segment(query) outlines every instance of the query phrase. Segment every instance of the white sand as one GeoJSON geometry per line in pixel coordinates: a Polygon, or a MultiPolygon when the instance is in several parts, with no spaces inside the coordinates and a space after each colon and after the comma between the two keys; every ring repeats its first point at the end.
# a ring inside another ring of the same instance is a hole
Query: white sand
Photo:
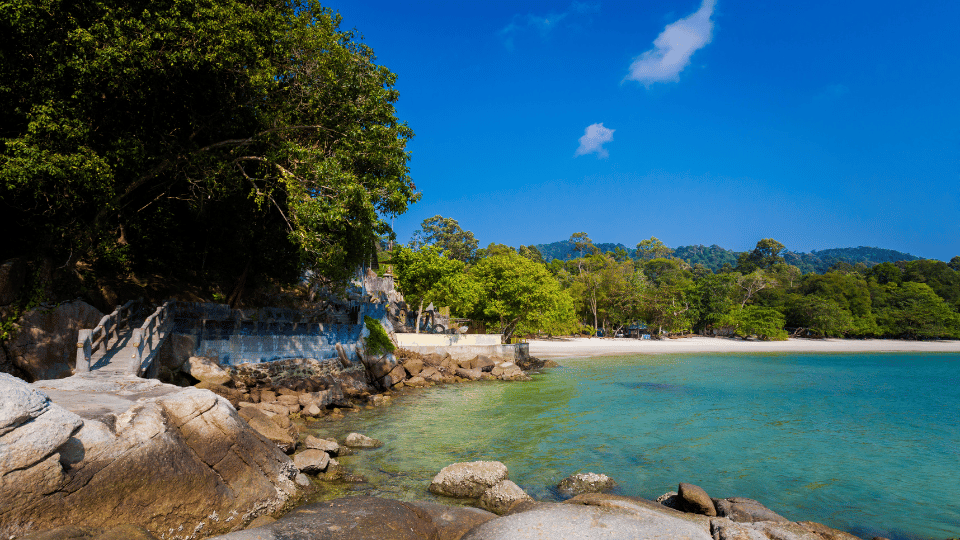
{"type": "Polygon", "coordinates": [[[530,340],[530,355],[539,358],[561,358],[640,354],[696,353],[748,353],[783,352],[960,352],[960,341],[928,341],[817,339],[789,339],[785,341],[746,341],[735,338],[711,337],[693,337],[657,340],[640,340],[628,338],[582,338],[562,338],[547,340],[530,340]]]}

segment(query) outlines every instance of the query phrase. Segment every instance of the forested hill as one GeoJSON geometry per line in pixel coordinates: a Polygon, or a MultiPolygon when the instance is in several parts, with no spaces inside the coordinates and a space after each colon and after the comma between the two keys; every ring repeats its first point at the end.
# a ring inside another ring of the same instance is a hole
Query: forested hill
{"type": "MultiPolygon", "coordinates": [[[[843,262],[855,265],[862,263],[868,267],[885,262],[910,261],[920,259],[920,257],[890,249],[860,246],[853,248],[834,248],[822,250],[814,250],[808,253],[788,251],[783,254],[786,262],[799,268],[804,273],[825,273],[836,264],[843,262]]],[[[672,249],[672,255],[691,264],[701,264],[715,272],[719,271],[725,263],[736,266],[739,252],[728,250],[716,245],[707,246],[696,245],[692,246],[682,246],[672,249]]],[[[574,244],[569,239],[548,244],[535,245],[546,262],[556,259],[567,260],[578,257],[579,253],[574,244]]],[[[627,252],[631,257],[635,256],[636,250],[619,243],[597,243],[593,245],[603,252],[614,251],[619,247],[627,252]]]]}

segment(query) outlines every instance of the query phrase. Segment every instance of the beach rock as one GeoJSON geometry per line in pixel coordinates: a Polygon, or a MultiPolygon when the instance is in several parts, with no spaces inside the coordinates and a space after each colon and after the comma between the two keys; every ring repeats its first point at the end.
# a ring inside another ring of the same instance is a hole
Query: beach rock
{"type": "Polygon", "coordinates": [[[67,526],[31,533],[20,538],[20,540],[156,540],[156,537],[144,528],[130,524],[125,524],[104,531],[98,528],[88,527],[67,526]]]}
{"type": "Polygon", "coordinates": [[[321,450],[312,449],[308,449],[299,453],[294,456],[294,464],[303,474],[317,474],[323,472],[327,467],[330,462],[330,455],[321,450]]]}
{"type": "Polygon", "coordinates": [[[305,408],[303,412],[309,416],[316,417],[322,415],[322,410],[315,404],[311,404],[305,408]]]}
{"type": "Polygon", "coordinates": [[[277,402],[285,406],[292,412],[299,412],[300,406],[300,399],[299,394],[282,394],[277,397],[277,402]]]}
{"type": "Polygon", "coordinates": [[[591,473],[578,473],[566,478],[559,483],[558,488],[559,493],[566,497],[570,497],[584,493],[598,493],[610,490],[617,487],[617,483],[611,478],[603,474],[591,473]]]}
{"type": "Polygon", "coordinates": [[[438,530],[440,540],[460,540],[463,535],[478,525],[497,518],[496,514],[478,508],[450,506],[424,501],[413,501],[405,504],[417,507],[428,515],[438,530]]]}
{"type": "Polygon", "coordinates": [[[489,372],[495,367],[495,363],[492,359],[485,355],[480,355],[474,359],[472,363],[471,369],[479,369],[485,372],[489,372]]]}
{"type": "Polygon", "coordinates": [[[769,521],[747,522],[738,523],[726,518],[713,518],[710,523],[712,536],[718,540],[859,540],[857,537],[813,522],[798,523],[769,521]]]}
{"type": "Polygon", "coordinates": [[[403,364],[404,369],[409,373],[410,377],[417,376],[424,368],[424,362],[419,359],[407,359],[403,364]]]}
{"type": "Polygon", "coordinates": [[[740,497],[722,499],[713,499],[718,517],[726,517],[736,522],[756,522],[763,521],[788,522],[789,520],[771,510],[756,500],[740,497]]]}
{"type": "Polygon", "coordinates": [[[506,466],[500,462],[494,461],[476,461],[472,462],[459,462],[444,467],[433,479],[428,490],[435,494],[463,498],[479,498],[488,489],[502,481],[508,479],[508,471],[506,466]]]}
{"type": "Polygon", "coordinates": [[[181,371],[200,381],[218,385],[222,385],[232,380],[231,375],[210,358],[191,356],[181,365],[181,371]]]}
{"type": "Polygon", "coordinates": [[[672,491],[663,494],[656,498],[656,502],[666,507],[677,510],[680,510],[679,504],[678,493],[672,491]]]}
{"type": "Polygon", "coordinates": [[[796,524],[805,529],[818,535],[825,540],[862,540],[856,536],[843,531],[838,530],[816,522],[803,521],[796,524]]]}
{"type": "Polygon", "coordinates": [[[531,510],[506,516],[483,523],[466,534],[462,540],[522,540],[563,539],[618,540],[628,538],[651,540],[713,540],[706,526],[641,507],[633,509],[562,503],[539,504],[531,510]]]}
{"type": "Polygon", "coordinates": [[[389,374],[384,377],[383,385],[386,387],[392,386],[397,383],[404,381],[407,377],[407,373],[403,366],[397,365],[391,370],[389,374]]]}
{"type": "Polygon", "coordinates": [[[679,509],[688,512],[700,514],[708,516],[717,516],[717,511],[715,505],[705,490],[698,486],[686,483],[680,483],[678,487],[678,495],[679,509]]]}
{"type": "Polygon", "coordinates": [[[340,454],[341,448],[337,441],[329,439],[323,439],[308,435],[304,442],[304,446],[309,449],[321,450],[332,456],[337,456],[340,454]]]}
{"type": "Polygon", "coordinates": [[[200,389],[208,390],[224,398],[232,404],[236,408],[238,408],[242,393],[238,390],[233,388],[229,388],[220,384],[216,384],[207,382],[201,382],[194,386],[200,389]]]}
{"type": "Polygon", "coordinates": [[[479,502],[481,508],[500,515],[506,514],[517,502],[531,498],[518,485],[509,480],[503,480],[485,491],[481,496],[479,502]]]}
{"type": "Polygon", "coordinates": [[[261,390],[259,394],[261,403],[270,403],[276,401],[277,397],[276,393],[270,390],[261,390]]]}
{"type": "MultiPolygon", "coordinates": [[[[37,463],[17,469],[0,468],[0,529],[31,522],[35,528],[75,525],[105,528],[131,523],[173,540],[194,537],[202,529],[206,535],[238,527],[244,518],[279,509],[297,490],[291,479],[297,474],[292,462],[273,445],[250,428],[227,401],[209,391],[192,388],[185,389],[135,377],[103,378],[73,378],[43,382],[45,391],[81,413],[60,414],[58,431],[68,439],[50,452],[56,441],[46,434],[47,445],[31,445],[37,463]],[[140,395],[130,389],[147,388],[140,395]],[[239,519],[220,520],[220,516],[239,519]]],[[[31,394],[17,401],[25,404],[34,421],[25,421],[22,407],[0,407],[18,428],[3,433],[4,459],[21,454],[5,450],[29,444],[17,432],[46,417],[39,410],[55,411],[57,406],[31,394]],[[13,445],[7,437],[20,437],[13,445]]]]}
{"type": "Polygon", "coordinates": [[[429,513],[418,506],[398,501],[373,497],[351,497],[301,506],[273,523],[254,529],[249,529],[215,537],[216,540],[427,540],[441,540],[440,534],[429,513]]]}
{"type": "Polygon", "coordinates": [[[94,328],[103,316],[101,312],[87,303],[78,300],[51,308],[38,308],[25,312],[18,322],[19,329],[14,333],[13,337],[4,344],[9,355],[7,360],[33,380],[55,379],[72,375],[75,364],[79,330],[94,328]]]}
{"type": "Polygon", "coordinates": [[[405,381],[404,382],[405,386],[417,387],[421,387],[426,386],[427,382],[424,378],[418,375],[411,378],[405,381]]]}
{"type": "Polygon", "coordinates": [[[421,371],[419,375],[422,378],[427,381],[434,382],[440,382],[443,376],[437,368],[432,366],[428,366],[421,371]]]}
{"type": "Polygon", "coordinates": [[[296,447],[296,440],[292,437],[288,431],[282,428],[269,416],[257,407],[242,407],[239,412],[239,416],[245,420],[257,433],[273,443],[284,453],[292,453],[296,447]]]}
{"type": "Polygon", "coordinates": [[[478,380],[482,377],[482,372],[478,369],[474,369],[456,368],[455,372],[457,376],[461,377],[465,379],[473,381],[478,380]]]}
{"type": "Polygon", "coordinates": [[[384,444],[380,441],[358,433],[349,433],[346,438],[344,444],[349,447],[356,448],[378,448],[384,444]]]}

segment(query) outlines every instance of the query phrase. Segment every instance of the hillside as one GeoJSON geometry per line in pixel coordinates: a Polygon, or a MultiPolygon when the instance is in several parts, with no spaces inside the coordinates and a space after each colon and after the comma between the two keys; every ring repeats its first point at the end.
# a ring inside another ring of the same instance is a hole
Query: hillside
{"type": "MultiPolygon", "coordinates": [[[[844,262],[855,265],[861,262],[869,267],[885,262],[908,261],[917,260],[921,257],[889,249],[859,246],[854,248],[834,248],[822,250],[814,250],[808,253],[788,251],[783,255],[787,262],[800,268],[803,273],[824,273],[837,263],[844,262]]],[[[715,272],[719,271],[725,263],[736,266],[739,252],[728,250],[716,245],[707,246],[693,245],[673,248],[673,256],[692,264],[701,264],[715,272]]],[[[565,260],[575,258],[579,255],[572,242],[565,240],[546,244],[535,245],[547,262],[556,259],[565,260]]],[[[603,252],[612,251],[617,247],[624,249],[633,257],[636,250],[619,243],[596,243],[595,246],[603,252]]]]}

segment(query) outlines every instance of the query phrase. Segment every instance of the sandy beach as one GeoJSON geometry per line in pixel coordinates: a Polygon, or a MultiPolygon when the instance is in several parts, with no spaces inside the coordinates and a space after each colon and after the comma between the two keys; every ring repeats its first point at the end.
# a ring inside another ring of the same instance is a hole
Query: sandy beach
{"type": "Polygon", "coordinates": [[[566,358],[636,354],[705,353],[812,352],[816,353],[849,352],[960,352],[960,341],[915,341],[868,339],[863,340],[791,338],[786,341],[746,341],[736,338],[714,337],[696,337],[655,340],[640,340],[629,338],[559,338],[547,340],[530,340],[530,355],[539,358],[566,358]]]}

